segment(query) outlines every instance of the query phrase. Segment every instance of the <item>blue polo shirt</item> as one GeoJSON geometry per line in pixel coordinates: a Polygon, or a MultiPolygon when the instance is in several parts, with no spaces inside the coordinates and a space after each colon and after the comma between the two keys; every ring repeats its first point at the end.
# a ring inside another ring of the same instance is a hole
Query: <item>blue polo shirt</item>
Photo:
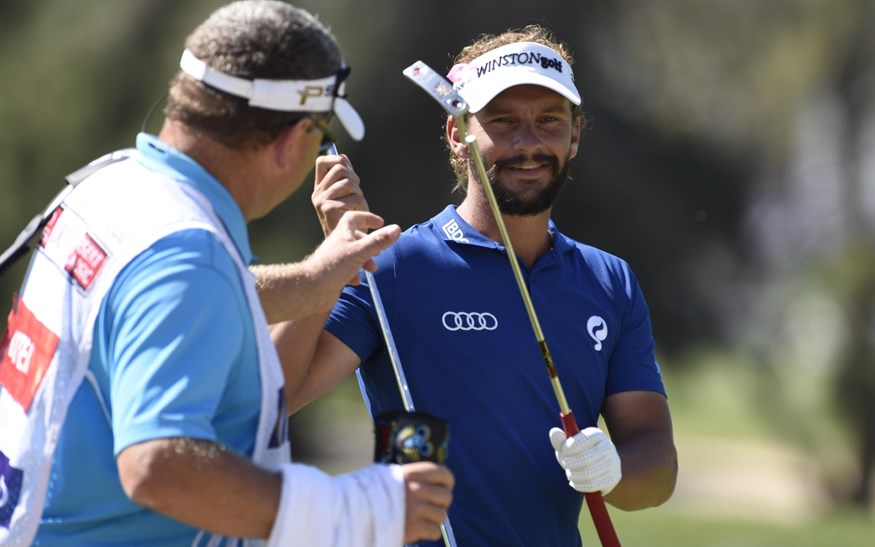
{"type": "MultiPolygon", "coordinates": [[[[545,365],[503,246],[483,236],[460,218],[452,205],[429,221],[406,230],[398,241],[379,256],[375,277],[416,409],[448,419],[450,430],[448,465],[455,474],[454,502],[448,514],[459,546],[576,546],[581,544],[577,525],[583,497],[569,486],[548,439],[549,428],[560,425],[559,409],[545,365]]],[[[554,246],[529,269],[520,265],[568,402],[581,428],[596,424],[606,396],[627,390],[665,391],[655,356],[648,308],[629,265],[615,256],[565,237],[550,223],[554,246]]],[[[325,326],[361,358],[359,377],[372,414],[403,407],[367,286],[347,287],[325,326]]]]}
{"type": "MultiPolygon", "coordinates": [[[[86,379],[72,400],[53,461],[45,509],[35,545],[192,545],[198,530],[136,505],[122,491],[115,458],[128,446],[153,439],[179,437],[213,440],[246,457],[252,456],[259,415],[261,395],[256,338],[239,271],[219,240],[204,230],[183,230],[161,239],[123,268],[103,301],[96,321],[92,355],[86,379]]],[[[146,134],[138,135],[136,159],[156,173],[192,185],[208,198],[233,240],[245,264],[253,261],[243,214],[227,190],[195,161],[146,134]]]]}

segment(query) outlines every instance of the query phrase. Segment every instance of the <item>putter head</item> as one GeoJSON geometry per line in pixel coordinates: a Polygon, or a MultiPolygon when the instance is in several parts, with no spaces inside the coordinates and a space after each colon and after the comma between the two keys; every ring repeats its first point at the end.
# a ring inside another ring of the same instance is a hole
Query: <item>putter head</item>
{"type": "Polygon", "coordinates": [[[468,110],[468,105],[460,96],[449,81],[421,61],[417,61],[404,70],[403,74],[426,91],[433,98],[453,117],[463,116],[468,110]]]}

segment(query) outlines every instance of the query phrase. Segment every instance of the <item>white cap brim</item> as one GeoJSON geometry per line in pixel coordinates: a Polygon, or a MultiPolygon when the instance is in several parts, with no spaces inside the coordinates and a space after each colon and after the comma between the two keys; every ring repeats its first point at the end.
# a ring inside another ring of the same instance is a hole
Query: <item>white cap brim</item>
{"type": "Polygon", "coordinates": [[[287,80],[247,79],[227,74],[208,65],[186,48],[180,61],[180,68],[194,78],[214,88],[233,95],[248,99],[250,106],[286,112],[304,112],[325,113],[333,111],[351,137],[358,142],[364,135],[364,124],[362,118],[347,100],[342,95],[344,84],[340,83],[340,89],[334,89],[338,81],[337,74],[314,80],[287,80]]]}
{"type": "Polygon", "coordinates": [[[335,97],[333,110],[338,119],[352,139],[356,141],[362,140],[364,136],[365,130],[363,119],[348,101],[344,98],[340,97],[335,97]]]}

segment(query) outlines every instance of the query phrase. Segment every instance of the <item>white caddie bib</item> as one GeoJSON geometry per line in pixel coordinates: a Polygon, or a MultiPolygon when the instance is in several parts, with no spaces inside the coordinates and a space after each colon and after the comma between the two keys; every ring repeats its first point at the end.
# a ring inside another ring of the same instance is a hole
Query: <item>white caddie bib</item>
{"type": "Polygon", "coordinates": [[[34,253],[19,296],[15,297],[0,357],[0,545],[29,545],[36,533],[43,508],[52,458],[69,404],[82,383],[90,358],[94,323],[102,301],[120,270],[131,260],[161,238],[177,231],[194,228],[206,230],[216,235],[235,262],[242,277],[257,339],[262,390],[261,407],[253,462],[275,471],[290,458],[283,390],[283,374],[255,288],[254,280],[208,199],[192,186],[154,173],[131,157],[104,167],[78,185],[54,211],[34,253]]]}

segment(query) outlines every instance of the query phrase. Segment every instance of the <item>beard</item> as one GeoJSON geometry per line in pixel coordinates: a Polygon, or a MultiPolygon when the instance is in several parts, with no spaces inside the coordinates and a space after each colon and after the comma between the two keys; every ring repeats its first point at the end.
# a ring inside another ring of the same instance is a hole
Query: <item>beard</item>
{"type": "MultiPolygon", "coordinates": [[[[566,158],[561,167],[557,157],[545,154],[536,154],[530,157],[520,155],[496,161],[486,172],[500,211],[504,214],[520,216],[534,216],[551,208],[561,190],[570,178],[570,158],[566,158]],[[527,196],[513,191],[504,186],[499,180],[499,173],[503,170],[514,165],[521,164],[530,160],[549,165],[553,175],[548,184],[533,195],[527,196]]],[[[482,184],[475,169],[474,175],[478,182],[482,184]]],[[[481,187],[479,191],[484,192],[481,187]]]]}

